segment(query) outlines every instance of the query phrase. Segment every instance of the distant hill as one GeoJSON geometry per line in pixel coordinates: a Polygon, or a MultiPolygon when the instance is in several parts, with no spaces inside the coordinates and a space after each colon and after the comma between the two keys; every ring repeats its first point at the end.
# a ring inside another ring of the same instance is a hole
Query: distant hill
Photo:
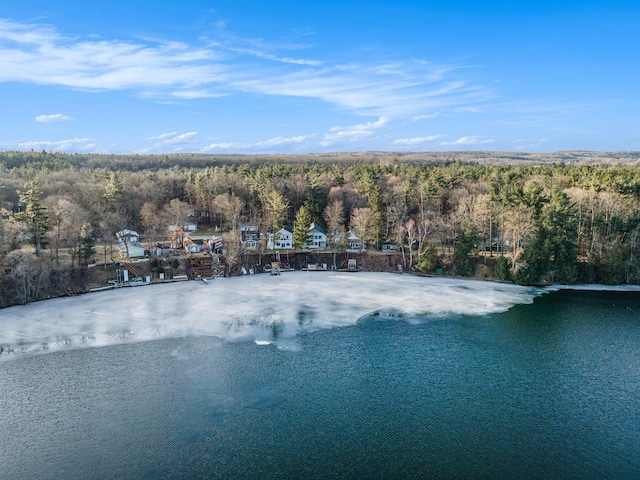
{"type": "Polygon", "coordinates": [[[106,168],[112,170],[138,171],[143,170],[158,170],[177,167],[182,168],[199,168],[216,165],[236,165],[249,164],[254,165],[271,164],[310,163],[337,163],[345,165],[360,164],[443,164],[455,162],[489,165],[540,165],[545,164],[598,165],[602,166],[613,165],[636,166],[640,165],[640,151],[615,151],[611,152],[575,150],[543,153],[484,151],[408,152],[389,152],[379,151],[294,154],[219,154],[181,153],[148,155],[130,154],[73,154],[60,152],[10,151],[0,152],[0,165],[8,169],[31,165],[38,167],[44,166],[51,170],[61,170],[69,167],[93,169],[106,168]]]}

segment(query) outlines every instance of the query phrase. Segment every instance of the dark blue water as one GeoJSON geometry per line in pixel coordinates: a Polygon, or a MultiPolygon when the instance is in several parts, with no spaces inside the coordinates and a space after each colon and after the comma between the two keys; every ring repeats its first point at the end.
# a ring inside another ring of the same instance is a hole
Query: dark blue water
{"type": "Polygon", "coordinates": [[[640,478],[640,293],[560,292],[537,298],[533,305],[519,305],[500,315],[431,319],[417,325],[395,320],[364,319],[355,326],[315,332],[298,337],[299,350],[291,351],[248,343],[230,343],[207,337],[170,340],[53,353],[0,362],[0,479],[35,478],[225,478],[640,478]]]}

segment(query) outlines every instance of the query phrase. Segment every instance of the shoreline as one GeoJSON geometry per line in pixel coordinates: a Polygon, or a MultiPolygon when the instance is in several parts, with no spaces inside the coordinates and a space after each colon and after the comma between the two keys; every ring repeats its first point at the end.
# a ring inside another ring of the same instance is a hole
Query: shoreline
{"type": "Polygon", "coordinates": [[[295,271],[277,277],[252,275],[248,278],[228,277],[229,281],[199,282],[181,282],[161,288],[140,292],[128,289],[104,291],[99,295],[87,295],[83,298],[57,298],[55,302],[36,302],[3,311],[0,344],[4,354],[41,353],[190,336],[212,336],[227,341],[268,341],[282,348],[295,348],[296,337],[302,333],[357,325],[368,319],[386,318],[420,322],[454,315],[483,315],[502,312],[517,304],[530,304],[537,297],[543,294],[542,290],[501,283],[483,284],[448,277],[415,277],[404,275],[389,276],[390,272],[334,273],[329,274],[295,271]]]}
{"type": "MultiPolygon", "coordinates": [[[[381,270],[360,270],[353,272],[345,270],[310,270],[303,269],[290,269],[282,272],[282,275],[287,275],[292,272],[309,273],[315,276],[322,273],[347,273],[357,276],[362,273],[373,274],[391,274],[395,276],[409,276],[426,278],[445,279],[462,281],[485,282],[495,284],[511,285],[520,287],[542,289],[550,291],[568,290],[579,291],[640,292],[640,285],[630,284],[609,285],[605,284],[561,284],[539,285],[519,285],[511,281],[503,280],[476,275],[468,276],[459,276],[447,274],[438,274],[413,271],[381,270]]],[[[125,289],[142,286],[153,286],[179,283],[198,282],[209,283],[226,279],[259,276],[271,276],[269,271],[262,271],[249,274],[237,273],[223,276],[204,278],[186,278],[182,276],[176,279],[154,279],[147,283],[135,284],[110,285],[91,287],[82,291],[70,292],[60,295],[40,299],[24,303],[16,303],[0,307],[0,311],[7,308],[18,306],[24,306],[56,299],[87,295],[112,290],[125,289]]]]}
{"type": "Polygon", "coordinates": [[[536,299],[562,290],[591,291],[632,294],[640,293],[640,286],[579,285],[542,287],[526,287],[507,282],[465,277],[441,276],[421,274],[399,275],[395,272],[363,272],[356,274],[328,271],[329,275],[312,272],[293,271],[274,277],[267,275],[249,275],[245,278],[235,276],[213,282],[163,282],[164,288],[140,292],[126,289],[105,291],[79,299],[58,297],[56,302],[39,301],[5,310],[0,321],[3,331],[0,340],[0,359],[17,358],[24,355],[143,342],[189,336],[212,336],[228,342],[249,341],[274,344],[279,348],[296,348],[296,337],[300,334],[355,325],[381,319],[423,323],[442,318],[465,316],[484,316],[506,312],[515,306],[533,304],[536,299]]]}

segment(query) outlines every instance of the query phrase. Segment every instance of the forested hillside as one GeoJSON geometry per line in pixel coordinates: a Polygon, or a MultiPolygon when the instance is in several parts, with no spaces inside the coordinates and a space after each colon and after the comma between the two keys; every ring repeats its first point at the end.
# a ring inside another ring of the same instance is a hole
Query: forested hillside
{"type": "Polygon", "coordinates": [[[471,275],[474,256],[497,255],[496,276],[523,284],[594,282],[611,284],[640,282],[640,171],[635,166],[640,157],[637,152],[607,153],[581,152],[551,154],[463,153],[403,154],[375,153],[284,156],[209,156],[194,154],[149,156],[81,155],[41,152],[0,152],[0,197],[3,213],[0,219],[0,259],[6,282],[17,282],[58,271],[82,268],[95,253],[96,241],[113,242],[116,232],[126,228],[141,232],[150,241],[165,239],[167,224],[181,224],[194,212],[201,226],[221,228],[229,246],[230,262],[240,254],[238,225],[245,220],[259,224],[263,232],[294,224],[299,213],[327,228],[333,249],[344,248],[344,232],[351,230],[367,242],[371,251],[383,241],[395,240],[406,260],[406,267],[430,273],[438,264],[454,275],[471,275]]]}

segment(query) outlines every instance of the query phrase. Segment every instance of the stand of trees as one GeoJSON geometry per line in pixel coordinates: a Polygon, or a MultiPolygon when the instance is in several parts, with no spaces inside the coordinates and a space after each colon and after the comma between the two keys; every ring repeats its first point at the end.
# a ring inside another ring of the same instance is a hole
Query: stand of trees
{"type": "MultiPolygon", "coordinates": [[[[619,164],[602,165],[532,162],[530,158],[505,164],[506,154],[501,154],[495,165],[478,153],[483,164],[446,160],[436,163],[428,153],[422,161],[415,155],[397,157],[353,154],[306,157],[242,157],[223,159],[205,155],[139,156],[77,155],[46,152],[0,152],[0,264],[10,280],[18,283],[28,277],[37,292],[24,288],[26,298],[41,298],[38,275],[62,270],[61,251],[70,259],[72,268],[84,266],[93,256],[110,256],[106,246],[95,252],[96,238],[110,245],[117,231],[127,228],[142,232],[151,242],[166,236],[166,224],[180,222],[193,211],[201,224],[219,227],[237,237],[237,227],[243,220],[260,224],[262,233],[288,225],[298,227],[294,233],[299,241],[307,236],[301,225],[314,221],[326,228],[331,249],[344,248],[347,229],[354,231],[372,250],[385,241],[394,240],[403,256],[406,267],[429,272],[439,265],[458,275],[471,275],[475,262],[497,257],[496,276],[522,284],[593,282],[612,284],[640,282],[640,169],[619,164]]],[[[627,151],[627,157],[636,162],[638,156],[627,151]]]]}

